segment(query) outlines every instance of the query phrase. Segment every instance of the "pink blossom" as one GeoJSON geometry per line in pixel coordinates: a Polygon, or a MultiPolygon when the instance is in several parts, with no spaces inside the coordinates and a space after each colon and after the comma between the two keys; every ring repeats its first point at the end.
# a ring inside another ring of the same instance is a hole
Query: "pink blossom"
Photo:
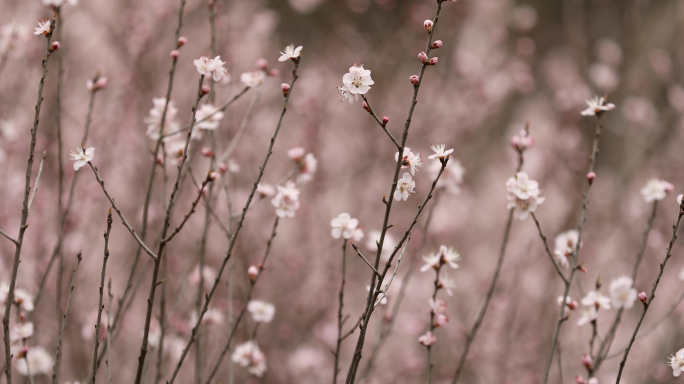
{"type": "Polygon", "coordinates": [[[436,337],[430,330],[423,335],[418,338],[419,343],[425,346],[431,346],[435,344],[436,340],[436,337]]]}

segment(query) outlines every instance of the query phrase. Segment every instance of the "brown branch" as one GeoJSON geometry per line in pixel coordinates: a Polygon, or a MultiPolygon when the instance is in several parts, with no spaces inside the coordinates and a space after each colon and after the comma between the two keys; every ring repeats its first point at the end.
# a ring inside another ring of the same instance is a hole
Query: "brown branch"
{"type": "Polygon", "coordinates": [[[109,256],[109,249],[108,247],[110,234],[113,221],[112,214],[110,208],[107,218],[107,228],[104,234],[105,243],[104,246],[104,254],[101,273],[101,281],[99,291],[98,313],[95,328],[95,344],[93,360],[93,367],[91,379],[91,384],[95,384],[97,371],[98,352],[100,340],[100,332],[102,316],[102,311],[104,308],[103,302],[105,278],[106,276],[106,267],[109,256]]]}
{"type": "Polygon", "coordinates": [[[67,301],[64,313],[61,321],[60,330],[58,336],[53,368],[52,380],[52,384],[57,384],[58,380],[57,376],[58,374],[61,358],[61,347],[64,333],[66,326],[66,322],[71,299],[73,291],[75,287],[75,280],[77,271],[79,266],[82,259],[82,255],[80,251],[77,255],[77,261],[73,271],[69,293],[67,297],[67,301]]]}

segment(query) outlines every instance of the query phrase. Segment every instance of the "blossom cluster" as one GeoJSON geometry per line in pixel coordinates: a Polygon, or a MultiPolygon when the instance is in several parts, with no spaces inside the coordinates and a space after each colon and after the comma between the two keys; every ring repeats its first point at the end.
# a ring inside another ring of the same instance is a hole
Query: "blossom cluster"
{"type": "Polygon", "coordinates": [[[360,241],[363,237],[363,233],[362,229],[358,225],[358,221],[356,218],[352,218],[348,213],[344,212],[339,215],[338,217],[331,220],[331,228],[332,226],[331,234],[333,238],[338,239],[342,237],[345,239],[349,239],[355,242],[360,241]]]}
{"type": "Polygon", "coordinates": [[[609,293],[610,297],[604,295],[596,290],[590,291],[582,298],[581,303],[583,307],[581,312],[581,316],[577,324],[581,326],[596,320],[598,316],[599,309],[603,309],[607,310],[613,308],[618,308],[631,309],[638,297],[638,293],[633,287],[633,281],[631,277],[626,276],[622,276],[612,280],[609,289],[609,293]]]}
{"type": "Polygon", "coordinates": [[[365,94],[370,90],[370,86],[374,84],[374,82],[371,78],[371,71],[363,68],[363,64],[354,63],[352,67],[349,68],[349,72],[343,76],[343,86],[337,88],[339,92],[339,96],[342,101],[349,101],[350,104],[358,100],[359,96],[365,94]]]}
{"type": "Polygon", "coordinates": [[[545,198],[539,196],[540,192],[538,183],[530,178],[525,172],[519,172],[509,179],[506,184],[506,188],[508,193],[508,209],[514,208],[514,218],[522,220],[527,218],[529,214],[534,212],[539,204],[543,203],[545,198]]]}

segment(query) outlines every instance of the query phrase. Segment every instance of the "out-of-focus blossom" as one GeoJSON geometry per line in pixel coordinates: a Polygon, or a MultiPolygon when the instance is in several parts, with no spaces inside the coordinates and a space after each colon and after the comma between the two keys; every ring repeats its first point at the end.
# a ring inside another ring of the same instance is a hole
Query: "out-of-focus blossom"
{"type": "Polygon", "coordinates": [[[108,78],[104,77],[99,77],[95,83],[92,79],[88,79],[86,82],[86,87],[88,91],[93,92],[99,90],[105,89],[107,87],[108,83],[108,78]]]}
{"type": "Polygon", "coordinates": [[[623,116],[631,123],[643,127],[649,126],[655,122],[657,118],[657,110],[650,100],[640,97],[634,97],[634,96],[626,99],[621,109],[623,116]]]}
{"type": "Polygon", "coordinates": [[[672,76],[672,72],[673,64],[672,58],[668,52],[662,49],[656,48],[650,52],[648,57],[651,68],[655,74],[659,76],[662,80],[666,81],[670,80],[672,76]]]}
{"type": "MultiPolygon", "coordinates": [[[[571,310],[575,311],[578,307],[578,306],[577,302],[573,300],[569,295],[565,299],[566,306],[571,310]]],[[[564,296],[560,296],[557,298],[557,302],[558,306],[562,306],[564,296]]]]}
{"type": "Polygon", "coordinates": [[[306,153],[305,149],[302,147],[294,147],[290,149],[289,149],[287,153],[288,157],[293,160],[297,161],[301,160],[306,153]]]}
{"type": "Polygon", "coordinates": [[[257,186],[256,193],[263,197],[269,197],[275,195],[276,191],[274,187],[269,184],[265,184],[259,183],[257,186]]]}
{"type": "Polygon", "coordinates": [[[34,35],[39,35],[44,34],[42,35],[47,35],[50,33],[51,21],[50,19],[46,19],[42,20],[39,20],[38,23],[39,26],[35,28],[34,33],[34,35]]]}
{"type": "MultiPolygon", "coordinates": [[[[388,259],[391,254],[396,246],[397,243],[393,236],[388,232],[386,232],[382,250],[381,254],[381,258],[383,261],[388,259]]],[[[366,248],[371,251],[376,252],[378,248],[377,244],[379,243],[381,235],[381,231],[370,231],[366,244],[366,248]]]]}
{"type": "Polygon", "coordinates": [[[24,322],[18,323],[13,324],[10,330],[10,341],[18,341],[27,339],[33,336],[34,330],[34,326],[32,322],[24,322]]]}
{"type": "Polygon", "coordinates": [[[449,318],[447,315],[443,314],[440,314],[435,316],[434,323],[433,325],[436,327],[445,327],[449,322],[449,318]]]}
{"type": "MultiPolygon", "coordinates": [[[[225,319],[224,314],[220,311],[213,308],[209,308],[202,317],[201,323],[207,325],[218,325],[223,323],[225,319]]],[[[189,327],[194,327],[197,321],[198,317],[198,313],[192,313],[192,314],[188,323],[189,327]]]]}
{"type": "Polygon", "coordinates": [[[24,52],[25,42],[30,38],[29,29],[25,26],[19,24],[11,23],[0,28],[0,56],[11,55],[14,57],[20,57],[24,52]]]}
{"type": "Polygon", "coordinates": [[[258,300],[251,300],[248,304],[247,308],[253,318],[255,322],[261,322],[266,323],[271,322],[274,316],[275,312],[275,306],[267,302],[258,300]]]}
{"type": "Polygon", "coordinates": [[[199,74],[206,76],[212,76],[214,81],[219,81],[229,72],[225,67],[224,69],[225,62],[221,61],[220,56],[216,56],[214,59],[210,59],[206,56],[201,56],[200,58],[193,61],[199,74]]]}
{"type": "Polygon", "coordinates": [[[442,299],[438,299],[436,300],[430,299],[429,302],[430,307],[432,311],[435,315],[441,314],[445,314],[448,306],[446,302],[442,299]]]}
{"type": "MultiPolygon", "coordinates": [[[[457,159],[450,159],[445,168],[436,187],[437,189],[444,188],[448,193],[456,195],[460,193],[461,189],[460,187],[463,182],[463,177],[465,173],[465,169],[457,159]]],[[[428,172],[433,179],[437,177],[442,166],[440,162],[432,162],[427,167],[428,172]]]]}
{"type": "Polygon", "coordinates": [[[605,104],[605,99],[602,97],[595,96],[591,99],[585,101],[589,107],[581,112],[581,115],[586,116],[598,116],[604,112],[609,111],[615,109],[615,105],[611,103],[605,104]]]}
{"type": "Polygon", "coordinates": [[[42,0],[42,3],[46,6],[51,6],[55,8],[58,8],[67,3],[70,5],[74,6],[78,4],[78,0],[42,0]]]}
{"type": "Polygon", "coordinates": [[[259,268],[256,266],[253,265],[248,268],[248,276],[250,280],[250,281],[254,282],[256,278],[259,274],[259,268]]]}
{"type": "Polygon", "coordinates": [[[423,256],[423,259],[426,264],[421,268],[421,272],[426,271],[431,268],[437,269],[443,264],[448,264],[451,268],[455,269],[459,268],[457,261],[461,260],[460,254],[452,247],[448,247],[445,245],[441,245],[438,252],[423,256]]]}
{"type": "Polygon", "coordinates": [[[684,348],[679,350],[676,354],[669,357],[668,365],[673,368],[673,376],[678,377],[681,375],[684,364],[684,348]]]}
{"type": "Polygon", "coordinates": [[[243,84],[248,87],[254,87],[258,86],[262,84],[266,77],[266,72],[259,70],[253,70],[241,74],[240,79],[243,84]]]}
{"type": "Polygon", "coordinates": [[[432,346],[436,341],[436,337],[430,330],[423,335],[418,338],[419,343],[425,346],[432,346]]]}
{"type": "Polygon", "coordinates": [[[88,163],[92,160],[94,156],[94,152],[95,148],[94,147],[90,147],[83,151],[83,148],[77,147],[76,151],[70,151],[70,160],[75,161],[74,166],[74,170],[77,171],[88,163]]]}
{"type": "Polygon", "coordinates": [[[533,147],[536,142],[535,138],[531,135],[527,129],[522,129],[519,135],[515,135],[511,137],[511,144],[518,152],[522,152],[529,148],[533,147]]]}
{"type": "Polygon", "coordinates": [[[637,298],[638,294],[637,290],[633,288],[633,279],[627,276],[623,276],[612,280],[609,290],[612,301],[612,306],[616,308],[623,308],[628,309],[632,308],[637,298]]]}
{"type": "Polygon", "coordinates": [[[290,59],[294,61],[295,60],[297,60],[300,56],[303,47],[299,45],[296,49],[293,44],[289,44],[291,45],[286,46],[283,52],[281,52],[281,56],[279,57],[278,61],[282,62],[290,59]]]}
{"type": "Polygon", "coordinates": [[[683,204],[682,203],[682,201],[684,197],[684,195],[680,194],[681,195],[678,195],[676,200],[679,205],[683,204]]]}
{"type": "Polygon", "coordinates": [[[598,312],[595,306],[587,306],[582,308],[580,312],[581,316],[577,323],[578,326],[582,326],[592,321],[596,320],[598,316],[598,312]]]}
{"type": "Polygon", "coordinates": [[[529,214],[535,211],[538,205],[543,203],[545,198],[538,196],[540,192],[536,181],[530,179],[526,173],[522,172],[518,172],[514,177],[512,177],[507,181],[506,186],[508,193],[508,209],[515,208],[514,217],[521,220],[526,219],[529,214]]]}
{"type": "Polygon", "coordinates": [[[622,56],[622,50],[619,44],[612,40],[604,38],[597,41],[594,46],[594,50],[595,54],[601,62],[614,66],[618,66],[621,62],[622,56]]]}
{"type": "Polygon", "coordinates": [[[445,272],[440,274],[438,283],[438,287],[441,288],[445,289],[445,292],[450,296],[454,295],[452,289],[456,287],[456,285],[455,280],[446,273],[445,272]]]}
{"type": "Polygon", "coordinates": [[[674,190],[674,186],[670,183],[666,181],[657,179],[654,178],[648,181],[646,185],[642,188],[640,192],[643,197],[645,202],[649,203],[662,200],[666,197],[666,194],[674,190]]]}
{"type": "Polygon", "coordinates": [[[207,130],[214,130],[218,127],[221,120],[224,116],[224,113],[220,111],[211,104],[203,104],[196,112],[196,119],[197,123],[195,125],[196,128],[207,130]]]}
{"type": "Polygon", "coordinates": [[[331,228],[332,226],[331,234],[333,238],[338,239],[342,237],[345,239],[351,239],[358,225],[358,220],[351,217],[348,213],[344,212],[339,215],[338,217],[331,220],[331,228]]]}
{"type": "Polygon", "coordinates": [[[256,343],[250,340],[236,347],[234,352],[231,357],[231,360],[235,363],[243,367],[247,368],[250,373],[258,377],[262,377],[264,372],[266,371],[266,360],[265,356],[261,351],[256,343]]]}
{"type": "Polygon", "coordinates": [[[526,4],[515,7],[512,12],[511,20],[512,26],[519,31],[524,32],[531,30],[536,24],[538,19],[536,10],[531,6],[526,4]]]}
{"type": "Polygon", "coordinates": [[[209,266],[205,265],[202,270],[202,274],[200,277],[200,268],[198,264],[192,271],[188,278],[189,282],[194,286],[198,286],[200,284],[200,280],[203,280],[205,284],[211,283],[216,279],[217,273],[215,269],[209,266]]]}
{"type": "Polygon", "coordinates": [[[428,159],[443,159],[447,157],[452,153],[453,153],[454,149],[450,149],[445,151],[445,143],[440,143],[442,144],[435,144],[431,145],[431,149],[435,152],[434,154],[429,156],[428,159]]]}
{"type": "Polygon", "coordinates": [[[570,230],[559,234],[556,236],[555,241],[554,257],[557,263],[565,268],[569,268],[569,258],[574,254],[579,236],[578,231],[574,230],[570,230]]]}
{"type": "Polygon", "coordinates": [[[410,194],[415,193],[414,189],[415,187],[415,181],[413,181],[411,176],[408,172],[404,173],[402,178],[398,180],[398,184],[393,196],[396,201],[404,200],[405,202],[409,198],[410,194]]]}
{"type": "Polygon", "coordinates": [[[611,92],[616,89],[620,81],[620,77],[617,71],[612,66],[602,63],[594,63],[589,67],[588,72],[589,77],[594,84],[602,91],[607,92],[611,92]]]}
{"type": "MultiPolygon", "coordinates": [[[[88,341],[93,339],[95,335],[95,326],[97,322],[98,313],[97,309],[93,309],[87,314],[86,319],[82,324],[81,331],[81,336],[83,339],[88,341]]],[[[107,317],[103,315],[100,320],[100,328],[99,335],[101,340],[105,339],[107,334],[107,328],[108,326],[107,317]]]]}
{"type": "Polygon", "coordinates": [[[318,162],[315,156],[311,153],[304,155],[304,149],[300,147],[296,147],[288,150],[288,156],[294,160],[297,164],[299,173],[297,177],[297,183],[305,183],[311,181],[317,169],[318,162]]]}
{"type": "Polygon", "coordinates": [[[274,207],[276,207],[276,213],[280,218],[289,217],[291,218],[295,216],[295,211],[300,207],[299,196],[300,191],[292,181],[287,181],[286,186],[277,186],[278,192],[271,202],[274,207]]]}
{"type": "MultiPolygon", "coordinates": [[[[411,175],[415,175],[416,170],[417,172],[417,167],[423,165],[420,153],[414,154],[408,147],[404,147],[401,163],[401,168],[410,168],[411,175]]],[[[395,161],[398,161],[399,156],[399,152],[395,152],[395,161]]]]}
{"type": "Polygon", "coordinates": [[[596,291],[590,291],[583,297],[581,301],[582,305],[587,306],[592,306],[596,308],[611,309],[611,299],[596,291]]]}
{"type": "MultiPolygon", "coordinates": [[[[33,311],[34,307],[33,296],[26,291],[20,288],[15,287],[14,294],[14,304],[19,306],[23,310],[29,312],[33,311]]],[[[5,306],[9,293],[9,284],[3,281],[0,287],[0,301],[5,306]]]]}
{"type": "Polygon", "coordinates": [[[360,94],[366,94],[370,90],[370,86],[374,84],[374,82],[371,78],[371,71],[364,69],[363,64],[355,64],[349,68],[349,72],[343,76],[343,83],[350,93],[355,95],[360,94]]]}
{"type": "MultiPolygon", "coordinates": [[[[149,111],[149,115],[145,119],[145,124],[147,124],[147,128],[146,135],[153,140],[158,140],[160,132],[160,125],[165,106],[166,108],[166,114],[164,124],[164,130],[160,133],[163,135],[179,130],[179,126],[175,119],[178,112],[174,105],[173,101],[169,101],[166,107],[166,98],[153,98],[154,107],[149,111]]],[[[167,141],[171,138],[166,136],[165,140],[167,141]]]]}
{"type": "Polygon", "coordinates": [[[17,360],[15,365],[17,372],[23,376],[28,376],[30,371],[31,376],[42,375],[49,375],[52,371],[54,363],[53,355],[41,347],[33,347],[28,350],[26,357],[17,360]],[[27,365],[27,360],[28,362],[28,368],[27,365]]]}

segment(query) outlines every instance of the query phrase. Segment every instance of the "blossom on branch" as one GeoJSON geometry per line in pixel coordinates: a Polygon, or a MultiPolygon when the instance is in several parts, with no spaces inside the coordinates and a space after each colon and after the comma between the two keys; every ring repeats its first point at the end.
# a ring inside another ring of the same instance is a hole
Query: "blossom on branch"
{"type": "Polygon", "coordinates": [[[281,55],[278,61],[283,62],[289,60],[293,60],[293,61],[299,58],[303,47],[299,45],[296,49],[293,44],[289,44],[291,45],[286,46],[283,52],[281,52],[281,55]]]}
{"type": "Polygon", "coordinates": [[[358,225],[358,221],[356,218],[352,218],[348,213],[344,212],[339,215],[338,217],[331,220],[331,228],[332,226],[331,234],[333,238],[338,239],[342,237],[345,239],[350,239],[353,237],[358,225]]]}
{"type": "Polygon", "coordinates": [[[654,178],[648,181],[646,185],[642,188],[640,192],[643,197],[645,202],[648,203],[661,200],[665,198],[666,194],[674,190],[674,186],[670,183],[666,181],[657,179],[654,178]]]}
{"type": "Polygon", "coordinates": [[[351,94],[366,94],[370,90],[370,86],[374,84],[374,81],[370,78],[371,71],[363,68],[363,64],[356,64],[349,68],[349,72],[343,76],[343,83],[347,88],[351,94]]]}
{"type": "Polygon", "coordinates": [[[514,177],[512,177],[507,181],[506,186],[508,193],[508,209],[515,208],[514,215],[515,218],[522,220],[526,219],[528,215],[536,210],[537,206],[545,201],[545,198],[539,196],[540,192],[536,181],[530,179],[526,173],[522,172],[518,172],[514,177]]]}
{"type": "Polygon", "coordinates": [[[211,104],[204,104],[196,111],[196,122],[195,127],[199,129],[210,130],[214,130],[219,127],[219,123],[224,116],[224,113],[218,110],[211,104]],[[200,121],[204,119],[204,121],[200,121]]]}
{"type": "Polygon", "coordinates": [[[44,34],[42,35],[47,35],[50,33],[51,29],[51,20],[49,19],[45,19],[43,20],[39,20],[38,23],[39,26],[35,28],[34,33],[34,35],[39,35],[44,34]]]}
{"type": "Polygon", "coordinates": [[[276,213],[280,218],[289,217],[291,218],[295,216],[295,211],[300,207],[299,196],[300,191],[292,181],[287,181],[286,186],[277,186],[278,192],[271,202],[274,207],[276,207],[276,213]]]}
{"type": "Polygon", "coordinates": [[[231,357],[231,360],[235,363],[243,367],[247,368],[250,373],[258,377],[262,377],[264,372],[266,371],[266,360],[265,356],[261,351],[256,342],[250,340],[236,347],[234,352],[231,357]]]}
{"type": "Polygon", "coordinates": [[[408,172],[404,173],[402,178],[398,180],[398,184],[393,196],[396,201],[404,200],[405,202],[409,198],[410,194],[415,193],[414,189],[415,187],[415,181],[413,181],[411,176],[408,172]]]}
{"type": "Polygon", "coordinates": [[[616,308],[623,308],[628,309],[632,308],[637,298],[638,294],[637,290],[633,288],[633,279],[627,276],[623,276],[613,280],[610,285],[609,290],[612,301],[612,305],[616,308]]]}
{"type": "Polygon", "coordinates": [[[74,166],[74,170],[77,171],[88,163],[93,159],[94,155],[94,147],[87,148],[84,152],[82,147],[77,147],[76,151],[70,151],[70,160],[75,161],[74,166]]]}
{"type": "Polygon", "coordinates": [[[445,151],[445,143],[438,143],[440,144],[435,144],[431,145],[431,149],[436,153],[434,154],[429,156],[428,159],[435,159],[437,158],[441,160],[449,156],[455,150],[451,149],[445,151]]]}
{"type": "Polygon", "coordinates": [[[556,236],[555,241],[554,258],[557,263],[565,268],[569,268],[569,258],[574,254],[576,247],[578,239],[578,231],[574,230],[570,230],[556,236]]]}
{"type": "Polygon", "coordinates": [[[247,309],[250,313],[255,322],[261,322],[266,323],[271,322],[274,316],[275,312],[275,306],[267,302],[258,300],[252,300],[247,304],[247,309]]]}
{"type": "Polygon", "coordinates": [[[202,55],[199,59],[194,60],[193,62],[196,67],[197,71],[202,75],[207,76],[212,76],[215,81],[220,81],[223,77],[227,75],[228,71],[224,66],[225,62],[221,61],[220,56],[216,56],[214,59],[210,59],[206,56],[202,55]]]}
{"type": "Polygon", "coordinates": [[[605,104],[605,98],[603,97],[594,96],[592,99],[586,101],[588,108],[587,108],[581,112],[581,115],[586,116],[600,116],[603,112],[615,110],[615,105],[611,103],[605,104]]]}
{"type": "Polygon", "coordinates": [[[682,374],[682,369],[684,366],[684,348],[678,351],[675,355],[670,355],[668,364],[673,370],[673,376],[678,377],[682,374]]]}
{"type": "MultiPolygon", "coordinates": [[[[410,168],[411,175],[415,175],[416,170],[417,172],[417,167],[423,165],[420,153],[415,154],[406,146],[403,151],[401,168],[410,168]]],[[[399,156],[399,152],[395,152],[395,161],[398,161],[399,156]]]]}

